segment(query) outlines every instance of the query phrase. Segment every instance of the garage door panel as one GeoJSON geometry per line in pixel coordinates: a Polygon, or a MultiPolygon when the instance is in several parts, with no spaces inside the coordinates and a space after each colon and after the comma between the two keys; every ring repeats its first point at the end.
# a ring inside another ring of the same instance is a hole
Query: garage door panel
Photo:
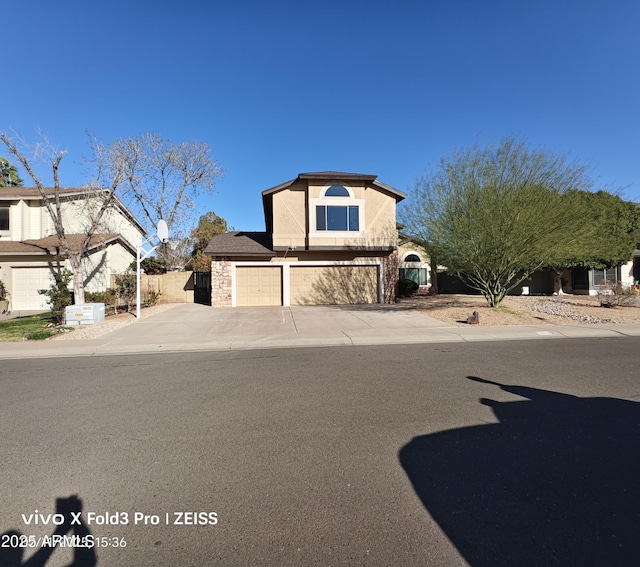
{"type": "Polygon", "coordinates": [[[236,267],[236,306],[253,306],[282,305],[282,271],[280,267],[236,267]]]}
{"type": "Polygon", "coordinates": [[[378,266],[310,266],[296,267],[292,266],[290,274],[290,296],[292,305],[351,304],[357,304],[378,303],[378,266]]]}
{"type": "Polygon", "coordinates": [[[38,290],[49,288],[53,280],[49,268],[38,268],[12,268],[12,284],[11,307],[14,311],[25,310],[45,310],[49,308],[46,296],[38,294],[38,290]]]}

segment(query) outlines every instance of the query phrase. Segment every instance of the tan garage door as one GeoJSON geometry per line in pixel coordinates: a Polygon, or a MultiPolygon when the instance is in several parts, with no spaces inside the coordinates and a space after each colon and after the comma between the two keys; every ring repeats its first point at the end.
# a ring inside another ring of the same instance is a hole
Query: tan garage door
{"type": "Polygon", "coordinates": [[[28,310],[45,310],[49,309],[46,296],[37,293],[39,289],[49,289],[50,285],[53,280],[49,268],[12,268],[12,279],[11,308],[13,311],[28,310]]]}
{"type": "Polygon", "coordinates": [[[282,305],[282,276],[280,267],[236,267],[236,306],[253,306],[282,305]]]}
{"type": "Polygon", "coordinates": [[[353,304],[378,303],[378,266],[332,266],[310,267],[292,267],[290,273],[290,296],[292,305],[319,304],[353,304]]]}

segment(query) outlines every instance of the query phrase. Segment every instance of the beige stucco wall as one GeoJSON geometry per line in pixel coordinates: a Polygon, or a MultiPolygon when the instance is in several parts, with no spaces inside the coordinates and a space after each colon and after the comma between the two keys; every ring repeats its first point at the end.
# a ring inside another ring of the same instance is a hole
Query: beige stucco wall
{"type": "Polygon", "coordinates": [[[412,242],[406,242],[398,245],[398,253],[400,263],[407,255],[412,253],[416,254],[421,258],[424,263],[429,263],[430,259],[428,253],[421,247],[417,245],[412,242]]]}
{"type": "MultiPolygon", "coordinates": [[[[104,214],[101,220],[99,233],[116,233],[121,235],[134,247],[140,244],[142,237],[138,229],[122,212],[118,207],[111,207],[104,214]]],[[[87,215],[95,212],[100,203],[94,202],[89,204],[79,201],[63,202],[62,214],[65,227],[65,232],[69,234],[76,233],[84,233],[87,222],[87,215]]],[[[55,234],[55,229],[50,217],[44,208],[43,209],[46,219],[47,233],[40,236],[45,236],[55,234]]]]}
{"type": "Polygon", "coordinates": [[[273,239],[273,245],[276,247],[304,247],[306,234],[306,193],[302,184],[298,183],[290,189],[282,191],[273,195],[273,224],[274,228],[273,239]]]}
{"type": "Polygon", "coordinates": [[[326,183],[309,185],[307,190],[306,181],[299,181],[288,188],[272,194],[273,206],[273,244],[275,248],[292,247],[304,247],[307,227],[309,231],[309,247],[338,247],[395,246],[396,234],[396,198],[370,185],[348,183],[332,180],[326,183]],[[315,206],[321,204],[357,204],[360,208],[360,232],[347,232],[315,231],[315,206]],[[353,199],[341,198],[329,198],[321,200],[322,194],[327,187],[338,183],[350,189],[353,199]]]}

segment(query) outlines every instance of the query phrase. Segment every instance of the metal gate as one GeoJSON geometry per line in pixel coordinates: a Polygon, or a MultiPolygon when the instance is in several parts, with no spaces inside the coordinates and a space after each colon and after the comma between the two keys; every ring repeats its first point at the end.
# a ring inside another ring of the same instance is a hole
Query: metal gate
{"type": "Polygon", "coordinates": [[[211,272],[193,272],[194,282],[194,302],[200,304],[211,306],[211,294],[212,290],[211,285],[211,272]]]}

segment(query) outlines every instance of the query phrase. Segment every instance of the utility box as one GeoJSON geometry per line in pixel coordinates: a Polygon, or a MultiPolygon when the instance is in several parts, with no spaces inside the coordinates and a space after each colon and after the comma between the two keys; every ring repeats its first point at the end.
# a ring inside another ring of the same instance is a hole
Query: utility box
{"type": "Polygon", "coordinates": [[[65,307],[65,323],[67,326],[82,325],[89,325],[98,324],[104,321],[105,317],[105,303],[84,303],[65,307]]]}

